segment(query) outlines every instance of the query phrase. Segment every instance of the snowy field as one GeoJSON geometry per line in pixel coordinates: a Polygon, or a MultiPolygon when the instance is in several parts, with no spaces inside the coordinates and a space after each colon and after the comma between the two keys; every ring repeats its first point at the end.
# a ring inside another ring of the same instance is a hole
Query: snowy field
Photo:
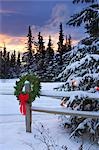
{"type": "MultiPolygon", "coordinates": [[[[62,150],[61,145],[65,145],[69,148],[66,150],[79,150],[79,148],[82,142],[82,139],[78,138],[71,138],[70,140],[70,131],[60,126],[60,122],[58,118],[60,116],[50,114],[35,112],[32,113],[32,133],[26,133],[25,130],[25,120],[24,116],[21,115],[19,111],[19,104],[16,98],[13,94],[14,90],[13,87],[15,84],[15,80],[0,80],[0,150],[47,150],[47,148],[45,144],[40,141],[42,140],[35,139],[34,135],[39,135],[38,128],[40,128],[40,124],[41,124],[45,127],[43,128],[48,128],[49,130],[50,135],[54,141],[58,146],[50,150],[62,150]]],[[[48,97],[41,96],[41,97],[36,99],[33,103],[34,106],[40,106],[45,107],[43,106],[57,107],[61,107],[60,104],[60,99],[55,99],[48,97]]],[[[49,93],[53,92],[53,88],[62,84],[63,83],[42,83],[42,89],[46,91],[47,90],[47,88],[49,93]]],[[[84,150],[99,150],[99,145],[94,143],[91,147],[91,143],[88,140],[84,139],[84,150]]]]}

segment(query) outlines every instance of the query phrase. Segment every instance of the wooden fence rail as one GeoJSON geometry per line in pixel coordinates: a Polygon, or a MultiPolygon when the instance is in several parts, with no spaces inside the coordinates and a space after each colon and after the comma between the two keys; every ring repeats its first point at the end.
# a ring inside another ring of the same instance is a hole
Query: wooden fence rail
{"type": "Polygon", "coordinates": [[[48,107],[40,107],[32,106],[31,109],[32,111],[41,112],[55,114],[68,115],[77,116],[81,116],[87,118],[99,118],[99,112],[95,112],[83,111],[69,110],[65,108],[61,107],[54,107],[56,108],[52,107],[54,108],[48,107]]]}
{"type": "MultiPolygon", "coordinates": [[[[69,110],[65,108],[61,107],[56,107],[50,108],[52,107],[40,107],[32,106],[31,109],[31,111],[40,112],[54,114],[69,115],[75,116],[79,116],[87,118],[99,118],[99,112],[95,112],[83,111],[69,110]]],[[[31,118],[30,120],[29,118],[30,123],[29,121],[27,124],[31,124],[31,118]]],[[[28,128],[29,131],[31,131],[31,125],[29,130],[28,128]]]]}

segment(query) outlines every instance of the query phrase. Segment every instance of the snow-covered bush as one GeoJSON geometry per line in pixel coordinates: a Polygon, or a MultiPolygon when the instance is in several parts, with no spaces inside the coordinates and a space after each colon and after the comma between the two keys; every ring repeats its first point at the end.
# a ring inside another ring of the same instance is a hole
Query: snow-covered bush
{"type": "Polygon", "coordinates": [[[35,139],[41,141],[44,146],[44,149],[49,150],[68,150],[68,147],[65,145],[58,145],[54,139],[50,134],[49,128],[46,128],[45,125],[44,125],[40,123],[39,122],[39,126],[37,125],[36,124],[36,128],[35,128],[37,132],[34,136],[35,139]]]}

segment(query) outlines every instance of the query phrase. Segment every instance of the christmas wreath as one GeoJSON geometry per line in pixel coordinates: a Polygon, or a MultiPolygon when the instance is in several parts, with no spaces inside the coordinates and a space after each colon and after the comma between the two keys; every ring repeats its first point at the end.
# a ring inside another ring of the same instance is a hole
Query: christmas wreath
{"type": "Polygon", "coordinates": [[[30,103],[34,101],[36,97],[39,97],[40,95],[40,91],[41,85],[40,87],[40,82],[39,78],[34,75],[30,74],[26,75],[25,75],[19,78],[19,81],[16,81],[16,86],[14,87],[15,89],[14,95],[16,95],[17,99],[20,100],[20,96],[19,98],[20,94],[28,94],[29,96],[28,103],[30,103]],[[27,80],[30,84],[30,89],[31,87],[30,92],[26,93],[28,92],[23,91],[24,85],[27,80]]]}

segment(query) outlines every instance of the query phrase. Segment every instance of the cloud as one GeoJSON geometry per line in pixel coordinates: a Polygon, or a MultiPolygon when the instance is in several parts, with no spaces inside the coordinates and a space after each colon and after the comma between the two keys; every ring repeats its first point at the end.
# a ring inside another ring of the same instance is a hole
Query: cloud
{"type": "MultiPolygon", "coordinates": [[[[77,33],[73,31],[77,31],[72,28],[71,30],[69,27],[66,27],[66,22],[68,19],[67,15],[68,17],[69,15],[69,11],[66,5],[62,4],[58,4],[52,9],[52,13],[50,19],[46,21],[45,25],[41,26],[32,25],[32,28],[33,36],[36,36],[35,40],[37,40],[37,38],[38,32],[42,32],[41,33],[44,37],[45,44],[46,46],[48,42],[48,38],[50,34],[51,35],[54,49],[57,49],[57,44],[59,36],[59,25],[61,21],[63,24],[63,31],[65,27],[65,30],[64,35],[67,35],[65,34],[69,35],[69,34],[73,35],[73,38],[77,36],[78,35],[74,33],[77,33]]],[[[73,39],[72,44],[75,45],[77,44],[80,39],[80,37],[78,41],[78,39],[73,39]]]]}
{"type": "Polygon", "coordinates": [[[66,6],[67,5],[62,4],[59,4],[55,5],[56,6],[52,9],[52,13],[50,19],[45,22],[45,25],[41,26],[43,27],[32,25],[34,26],[32,26],[34,30],[38,31],[39,30],[47,32],[46,31],[50,32],[48,31],[52,32],[56,32],[59,27],[60,22],[67,24],[66,23],[67,17],[65,16],[68,16],[68,11],[66,10],[68,10],[66,6]]]}
{"type": "Polygon", "coordinates": [[[67,18],[66,16],[68,16],[68,10],[66,6],[67,5],[61,4],[60,5],[58,4],[52,9],[52,13],[51,17],[48,21],[46,27],[49,26],[54,28],[58,27],[60,22],[65,23],[66,23],[66,19],[67,21],[66,17],[67,18]]]}
{"type": "Polygon", "coordinates": [[[0,34],[0,45],[1,49],[4,45],[4,42],[6,46],[8,51],[14,51],[12,50],[20,51],[24,51],[25,47],[24,49],[25,45],[26,37],[21,37],[11,36],[4,34],[0,34]]]}
{"type": "Polygon", "coordinates": [[[12,10],[10,10],[0,9],[0,14],[19,14],[19,12],[12,10]]]}

